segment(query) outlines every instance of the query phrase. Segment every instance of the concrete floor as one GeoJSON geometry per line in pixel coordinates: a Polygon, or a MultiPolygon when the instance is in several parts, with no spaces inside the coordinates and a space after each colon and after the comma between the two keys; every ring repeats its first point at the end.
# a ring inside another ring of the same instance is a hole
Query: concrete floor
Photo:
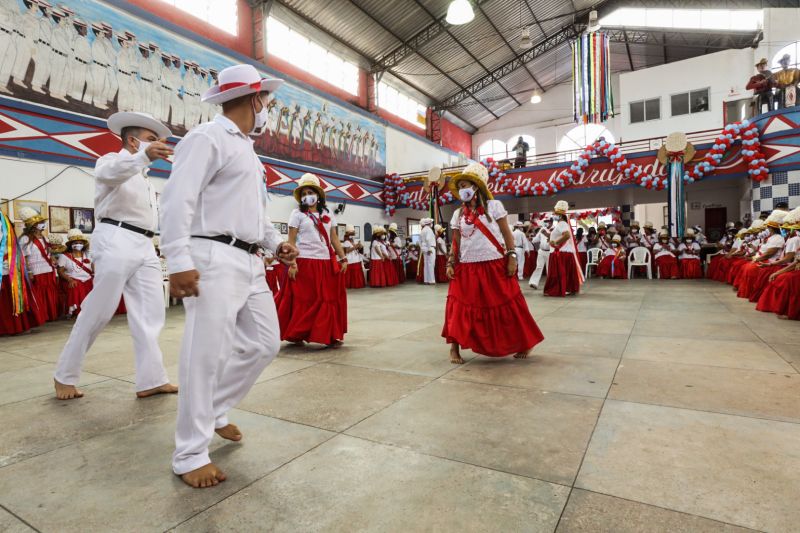
{"type": "MultiPolygon", "coordinates": [[[[549,299],[525,288],[532,311],[547,338],[529,360],[473,358],[463,367],[450,366],[440,333],[446,287],[427,288],[412,284],[394,289],[352,291],[349,295],[350,323],[346,344],[339,350],[286,347],[231,417],[246,433],[242,444],[213,441],[212,457],[230,479],[214,489],[191,490],[170,472],[176,396],[134,400],[132,345],[124,318],[112,321],[86,360],[81,401],[54,401],[50,375],[71,324],[57,323],[20,337],[0,339],[0,421],[0,531],[204,531],[609,531],[799,531],[800,512],[800,323],[779,321],[737,298],[728,286],[712,282],[592,281],[579,298],[549,299]]],[[[182,309],[171,308],[161,341],[171,376],[178,377],[176,364],[182,328],[182,309]]]]}

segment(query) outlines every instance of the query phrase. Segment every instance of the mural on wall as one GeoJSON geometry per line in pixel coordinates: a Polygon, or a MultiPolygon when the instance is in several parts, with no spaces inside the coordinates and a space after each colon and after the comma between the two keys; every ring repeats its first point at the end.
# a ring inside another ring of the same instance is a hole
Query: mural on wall
{"type": "MultiPolygon", "coordinates": [[[[24,100],[103,118],[119,110],[148,112],[170,125],[174,133],[180,136],[193,126],[213,118],[218,107],[200,102],[201,94],[216,82],[217,72],[238,61],[98,0],[63,0],[56,5],[40,0],[0,0],[0,93],[24,100]]],[[[286,83],[270,98],[270,131],[256,142],[260,154],[364,177],[385,174],[385,127],[380,123],[290,83],[286,83]]]]}

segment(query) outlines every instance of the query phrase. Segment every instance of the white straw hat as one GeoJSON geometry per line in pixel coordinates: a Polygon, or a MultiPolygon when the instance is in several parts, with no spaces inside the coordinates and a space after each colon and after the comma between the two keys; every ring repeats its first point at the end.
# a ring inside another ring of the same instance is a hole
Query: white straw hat
{"type": "Polygon", "coordinates": [[[171,137],[172,133],[168,127],[148,113],[136,112],[116,112],[107,119],[108,128],[115,134],[120,135],[123,128],[130,127],[140,127],[154,132],[159,139],[171,137]]]}
{"type": "Polygon", "coordinates": [[[214,85],[205,92],[201,99],[203,103],[220,104],[245,95],[261,92],[267,92],[272,93],[282,85],[283,80],[278,78],[262,77],[254,66],[247,64],[241,64],[225,68],[218,74],[218,85],[214,85]]]}

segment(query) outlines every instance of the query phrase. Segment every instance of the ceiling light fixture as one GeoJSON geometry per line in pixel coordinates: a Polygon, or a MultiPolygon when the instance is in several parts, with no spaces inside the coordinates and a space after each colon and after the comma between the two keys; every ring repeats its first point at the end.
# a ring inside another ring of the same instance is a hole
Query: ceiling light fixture
{"type": "Polygon", "coordinates": [[[589,12],[589,19],[588,23],[587,32],[592,33],[597,31],[601,29],[601,24],[599,23],[597,11],[593,10],[589,12]]]}
{"type": "Polygon", "coordinates": [[[533,44],[531,37],[530,28],[524,27],[521,32],[520,46],[523,48],[530,48],[533,44]]]}
{"type": "Polygon", "coordinates": [[[447,11],[446,20],[449,24],[456,25],[466,24],[474,19],[474,13],[471,5],[468,0],[453,0],[450,4],[447,11]]]}
{"type": "Polygon", "coordinates": [[[534,90],[534,91],[531,97],[530,102],[533,104],[537,104],[541,102],[542,98],[538,90],[534,90]]]}

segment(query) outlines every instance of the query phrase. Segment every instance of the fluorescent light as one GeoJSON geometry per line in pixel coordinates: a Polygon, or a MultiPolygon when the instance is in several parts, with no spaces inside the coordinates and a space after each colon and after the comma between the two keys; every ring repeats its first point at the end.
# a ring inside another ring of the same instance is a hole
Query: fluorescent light
{"type": "Polygon", "coordinates": [[[460,25],[468,23],[474,19],[474,12],[468,0],[454,0],[449,4],[446,20],[449,23],[453,25],[460,25]]]}
{"type": "Polygon", "coordinates": [[[542,98],[538,90],[535,90],[532,95],[530,101],[533,104],[537,104],[541,102],[542,98]]]}

